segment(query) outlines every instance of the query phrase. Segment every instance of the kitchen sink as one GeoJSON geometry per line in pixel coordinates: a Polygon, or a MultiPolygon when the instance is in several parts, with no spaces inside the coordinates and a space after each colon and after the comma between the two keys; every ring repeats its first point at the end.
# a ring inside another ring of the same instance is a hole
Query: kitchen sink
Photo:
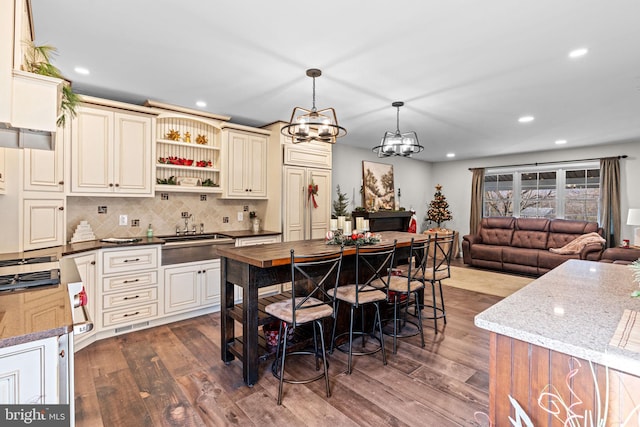
{"type": "Polygon", "coordinates": [[[162,265],[167,265],[215,259],[220,257],[217,251],[220,247],[225,246],[231,247],[235,246],[235,239],[226,235],[218,233],[201,234],[160,236],[157,237],[166,241],[162,248],[162,265]]]}
{"type": "Polygon", "coordinates": [[[211,243],[217,243],[221,244],[230,242],[234,241],[234,239],[226,235],[218,233],[205,233],[201,234],[189,234],[181,235],[159,236],[158,237],[166,242],[166,245],[180,244],[187,243],[196,243],[207,241],[211,240],[211,243]]]}

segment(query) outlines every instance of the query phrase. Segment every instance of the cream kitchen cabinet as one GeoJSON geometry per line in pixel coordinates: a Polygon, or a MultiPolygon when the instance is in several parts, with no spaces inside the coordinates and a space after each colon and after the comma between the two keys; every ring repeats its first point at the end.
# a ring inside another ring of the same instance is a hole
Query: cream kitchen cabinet
{"type": "Polygon", "coordinates": [[[23,250],[28,250],[54,246],[64,244],[64,233],[65,217],[64,213],[66,201],[65,196],[60,197],[42,198],[38,197],[36,198],[24,197],[22,201],[22,217],[23,221],[22,228],[22,244],[23,250]]]}
{"type": "Polygon", "coordinates": [[[331,170],[286,165],[283,168],[283,209],[284,241],[290,241],[323,238],[330,227],[331,211],[331,170]],[[315,197],[318,207],[314,207],[312,198],[309,197],[308,188],[312,184],[318,186],[318,193],[315,197]]]}
{"type": "Polygon", "coordinates": [[[83,105],[78,108],[77,115],[72,121],[71,132],[71,194],[96,194],[120,196],[152,196],[154,173],[153,115],[94,105],[83,105]]]}
{"type": "Polygon", "coordinates": [[[70,135],[70,130],[69,127],[65,128],[58,128],[55,136],[56,140],[54,150],[28,149],[24,149],[23,164],[23,191],[31,191],[61,193],[65,193],[64,168],[64,148],[70,135]]]}
{"type": "Polygon", "coordinates": [[[187,263],[164,268],[164,308],[165,314],[187,311],[220,304],[220,262],[218,259],[205,262],[187,263]]]}
{"type": "Polygon", "coordinates": [[[158,308],[159,304],[158,293],[158,275],[159,245],[153,245],[122,249],[111,249],[102,251],[101,267],[102,271],[102,283],[99,299],[99,332],[103,337],[131,330],[135,328],[148,326],[150,321],[158,318],[158,308]]]}
{"type": "Polygon", "coordinates": [[[59,337],[51,337],[8,347],[0,348],[0,404],[48,404],[69,403],[60,394],[58,373],[59,363],[67,363],[59,359],[59,337]]]}
{"type": "Polygon", "coordinates": [[[223,195],[227,198],[258,199],[267,199],[267,135],[233,129],[223,129],[226,153],[225,181],[223,195]]]}

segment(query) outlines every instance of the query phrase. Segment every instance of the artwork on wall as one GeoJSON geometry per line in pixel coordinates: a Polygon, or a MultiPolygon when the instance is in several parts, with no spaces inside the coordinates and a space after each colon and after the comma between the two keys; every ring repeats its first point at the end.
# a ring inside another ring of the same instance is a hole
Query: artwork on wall
{"type": "Polygon", "coordinates": [[[363,206],[368,210],[395,210],[394,186],[393,165],[384,164],[366,161],[362,161],[363,173],[363,206]]]}

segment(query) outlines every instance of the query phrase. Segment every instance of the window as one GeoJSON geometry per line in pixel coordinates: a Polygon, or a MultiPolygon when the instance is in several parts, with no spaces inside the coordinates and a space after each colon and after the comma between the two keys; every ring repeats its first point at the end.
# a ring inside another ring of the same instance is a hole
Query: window
{"type": "Polygon", "coordinates": [[[564,164],[560,167],[552,165],[515,169],[499,168],[485,171],[483,199],[483,216],[507,216],[545,218],[559,218],[592,221],[597,221],[600,195],[600,177],[599,163],[564,164]]]}

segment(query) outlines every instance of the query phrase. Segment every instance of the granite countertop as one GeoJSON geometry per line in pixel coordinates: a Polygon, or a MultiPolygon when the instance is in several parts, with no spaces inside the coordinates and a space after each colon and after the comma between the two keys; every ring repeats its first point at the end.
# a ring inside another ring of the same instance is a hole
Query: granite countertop
{"type": "Polygon", "coordinates": [[[569,260],[475,317],[475,326],[503,335],[600,364],[624,372],[640,376],[640,354],[609,345],[625,309],[640,311],[640,299],[631,297],[631,292],[638,289],[638,283],[633,282],[633,273],[629,266],[580,260],[569,260]]]}
{"type": "Polygon", "coordinates": [[[55,286],[51,286],[3,293],[0,298],[0,348],[6,347],[55,336],[59,336],[73,331],[73,321],[70,300],[66,285],[62,284],[55,286]]]}
{"type": "Polygon", "coordinates": [[[251,230],[240,230],[236,231],[225,231],[219,233],[235,238],[240,238],[257,237],[264,236],[281,235],[282,233],[278,231],[261,230],[258,232],[254,232],[251,230]]]}

